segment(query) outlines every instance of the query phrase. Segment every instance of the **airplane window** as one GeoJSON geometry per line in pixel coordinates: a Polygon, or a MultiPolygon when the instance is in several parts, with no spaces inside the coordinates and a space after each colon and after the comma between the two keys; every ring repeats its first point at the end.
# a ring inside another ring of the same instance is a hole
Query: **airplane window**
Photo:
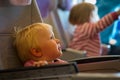
{"type": "Polygon", "coordinates": [[[119,6],[115,7],[114,11],[115,9],[115,11],[119,10],[120,6],[120,5],[119,6]]]}
{"type": "Polygon", "coordinates": [[[96,0],[85,0],[85,2],[90,2],[88,3],[96,4],[96,0]]]}
{"type": "Polygon", "coordinates": [[[83,1],[81,0],[72,0],[72,6],[81,2],[83,1]]]}
{"type": "Polygon", "coordinates": [[[78,0],[73,0],[72,3],[72,5],[74,5],[78,3],[78,0]]]}
{"type": "Polygon", "coordinates": [[[96,0],[72,0],[72,6],[81,2],[88,2],[94,4],[96,4],[96,0]]]}

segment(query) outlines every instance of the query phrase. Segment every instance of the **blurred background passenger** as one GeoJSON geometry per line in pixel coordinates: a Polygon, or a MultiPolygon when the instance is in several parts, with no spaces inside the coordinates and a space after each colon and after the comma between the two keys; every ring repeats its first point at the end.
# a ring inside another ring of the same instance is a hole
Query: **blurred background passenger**
{"type": "Polygon", "coordinates": [[[78,4],[74,6],[73,7],[70,12],[69,19],[70,23],[77,26],[75,26],[76,28],[74,32],[73,38],[69,45],[69,47],[75,49],[79,50],[83,50],[87,51],[87,57],[95,56],[99,56],[102,55],[102,49],[99,33],[114,22],[114,21],[118,19],[118,17],[120,14],[120,9],[119,11],[110,13],[106,15],[101,19],[99,20],[98,12],[98,8],[94,5],[90,3],[85,2],[78,4]]]}

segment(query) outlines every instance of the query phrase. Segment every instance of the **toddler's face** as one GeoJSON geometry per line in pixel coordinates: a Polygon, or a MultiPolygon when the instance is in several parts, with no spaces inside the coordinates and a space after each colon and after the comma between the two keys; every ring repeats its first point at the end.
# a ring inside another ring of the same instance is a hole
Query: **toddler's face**
{"type": "Polygon", "coordinates": [[[42,58],[43,58],[49,61],[53,60],[61,56],[62,55],[62,51],[60,43],[60,41],[54,37],[54,34],[52,30],[48,29],[49,30],[44,29],[43,33],[44,32],[43,34],[38,34],[43,37],[40,39],[40,42],[41,48],[40,48],[42,52],[42,58]]]}

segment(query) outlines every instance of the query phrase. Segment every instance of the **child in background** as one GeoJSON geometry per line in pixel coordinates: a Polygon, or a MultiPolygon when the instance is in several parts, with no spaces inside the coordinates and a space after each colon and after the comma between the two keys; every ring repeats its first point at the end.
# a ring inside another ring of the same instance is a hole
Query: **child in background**
{"type": "Polygon", "coordinates": [[[101,19],[99,19],[98,12],[98,10],[96,6],[90,3],[83,2],[83,3],[78,4],[72,7],[71,11],[70,12],[69,18],[69,22],[74,25],[75,25],[76,28],[74,32],[72,41],[70,42],[69,47],[75,49],[79,50],[83,50],[87,51],[87,55],[86,55],[87,57],[94,56],[98,56],[102,55],[102,48],[101,46],[99,33],[114,22],[114,21],[118,19],[118,17],[120,14],[120,9],[119,11],[110,13],[106,15],[101,19]]]}
{"type": "Polygon", "coordinates": [[[62,54],[61,45],[60,46],[60,41],[54,37],[54,32],[53,34],[52,27],[50,25],[43,23],[34,23],[34,24],[27,26],[26,27],[22,29],[17,31],[16,33],[15,40],[15,45],[19,56],[22,61],[23,61],[25,67],[26,66],[37,66],[37,67],[49,64],[61,64],[66,63],[68,62],[58,59],[62,54]]]}

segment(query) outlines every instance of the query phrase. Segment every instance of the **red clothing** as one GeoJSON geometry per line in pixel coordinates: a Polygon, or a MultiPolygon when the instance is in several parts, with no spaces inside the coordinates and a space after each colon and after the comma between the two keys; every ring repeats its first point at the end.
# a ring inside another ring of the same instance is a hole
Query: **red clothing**
{"type": "Polygon", "coordinates": [[[114,20],[118,19],[118,14],[115,12],[111,13],[110,13],[105,16],[97,22],[95,23],[86,23],[79,25],[77,25],[74,33],[73,38],[69,45],[69,47],[75,49],[79,50],[83,50],[87,51],[87,55],[88,57],[93,56],[97,56],[101,55],[101,51],[102,47],[101,49],[100,37],[99,35],[100,31],[101,31],[107,27],[114,22],[114,20]]]}

